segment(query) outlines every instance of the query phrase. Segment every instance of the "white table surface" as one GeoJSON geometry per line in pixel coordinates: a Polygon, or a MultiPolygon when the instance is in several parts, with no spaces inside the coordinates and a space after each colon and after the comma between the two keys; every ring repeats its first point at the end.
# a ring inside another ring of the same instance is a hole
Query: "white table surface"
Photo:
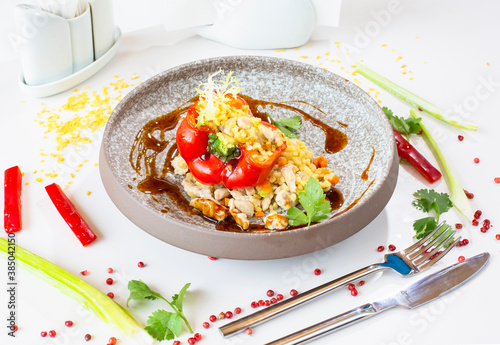
{"type": "MultiPolygon", "coordinates": [[[[126,28],[121,48],[115,59],[96,75],[78,87],[82,91],[88,86],[89,94],[115,81],[115,75],[128,80],[136,75],[141,77],[129,83],[136,83],[173,66],[208,57],[245,54],[281,57],[323,67],[351,80],[357,79],[363,89],[376,88],[378,100],[401,116],[408,116],[409,107],[360,76],[351,76],[353,63],[360,60],[383,75],[439,106],[480,125],[477,132],[460,131],[425,115],[425,121],[465,189],[475,193],[471,208],[483,210],[483,218],[489,218],[493,226],[485,235],[452,210],[441,217],[452,224],[459,222],[466,224],[460,234],[470,240],[469,246],[455,249],[436,266],[441,268],[456,262],[459,255],[467,257],[486,251],[492,254],[490,263],[477,277],[450,294],[416,310],[396,309],[316,341],[315,344],[350,344],[403,345],[428,343],[441,344],[499,344],[498,319],[500,282],[499,241],[494,238],[500,231],[499,205],[500,185],[493,182],[495,177],[500,177],[499,140],[500,116],[500,47],[498,43],[500,3],[492,1],[396,1],[398,12],[382,18],[392,2],[380,1],[344,2],[339,29],[316,33],[315,38],[297,50],[245,51],[235,49],[185,33],[167,34],[158,26],[139,30],[128,21],[133,13],[125,7],[119,7],[116,23],[126,28]],[[349,56],[342,47],[356,48],[349,56]],[[475,157],[481,158],[479,165],[472,162],[475,157]],[[466,137],[461,143],[457,139],[458,134],[466,137]]],[[[18,87],[19,61],[14,58],[1,61],[0,170],[19,164],[24,173],[23,208],[24,229],[17,236],[17,243],[75,274],[85,269],[90,272],[84,279],[103,291],[114,291],[117,302],[124,303],[128,297],[127,284],[130,279],[141,279],[166,296],[176,293],[187,281],[192,283],[185,300],[185,313],[196,331],[202,333],[204,344],[261,344],[323,319],[394,292],[417,278],[405,280],[390,272],[372,276],[353,298],[344,287],[296,310],[255,328],[252,336],[243,335],[223,340],[215,327],[224,324],[220,320],[206,331],[201,325],[209,315],[241,307],[245,316],[251,312],[250,301],[264,298],[268,288],[287,295],[290,289],[304,290],[379,260],[384,256],[375,248],[394,243],[400,250],[413,242],[412,221],[425,215],[411,206],[413,192],[424,187],[446,192],[447,186],[443,180],[431,186],[409,167],[402,166],[394,195],[382,213],[364,229],[344,242],[318,252],[292,258],[268,261],[209,260],[204,256],[181,250],[147,235],[118,211],[105,192],[96,166],[101,132],[80,156],[88,160],[73,179],[66,174],[53,178],[42,176],[41,170],[49,171],[57,166],[49,159],[41,163],[40,148],[48,153],[55,152],[55,143],[51,136],[44,140],[44,128],[33,121],[44,105],[49,109],[58,108],[71,96],[72,91],[40,100],[24,96],[18,87]],[[86,249],[81,246],[53,208],[43,187],[53,181],[65,185],[70,180],[74,181],[66,191],[98,234],[98,240],[86,249]],[[110,288],[104,283],[108,275],[116,280],[110,288]],[[142,270],[135,265],[139,260],[147,264],[142,270]],[[323,269],[320,276],[312,275],[315,268],[323,269]],[[116,270],[112,275],[106,272],[108,266],[116,270]],[[43,177],[43,182],[36,182],[36,177],[43,177]]],[[[17,270],[17,322],[19,329],[15,338],[7,337],[7,262],[0,260],[0,294],[1,344],[83,344],[84,333],[93,334],[92,344],[105,344],[110,336],[120,337],[118,332],[82,310],[73,300],[21,268],[17,270]],[[59,333],[56,338],[40,338],[40,331],[53,329],[59,333]],[[76,324],[71,328],[64,327],[64,320],[71,320],[76,324]]],[[[152,302],[133,307],[132,312],[143,324],[151,311],[164,306],[160,303],[152,302]]],[[[431,161],[436,162],[422,140],[412,141],[431,161]]],[[[2,2],[1,12],[12,11],[11,2],[2,2]]],[[[135,18],[145,27],[148,18],[135,18]]],[[[187,331],[179,339],[187,345],[187,331]]],[[[120,344],[131,343],[121,338],[120,344]]]]}

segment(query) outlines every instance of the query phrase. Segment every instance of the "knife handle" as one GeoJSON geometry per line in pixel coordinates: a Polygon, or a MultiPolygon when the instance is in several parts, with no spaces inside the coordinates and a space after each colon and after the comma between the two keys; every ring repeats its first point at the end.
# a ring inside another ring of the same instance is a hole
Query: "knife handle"
{"type": "Polygon", "coordinates": [[[224,337],[229,336],[265,321],[280,314],[296,307],[316,297],[333,290],[338,287],[342,286],[376,271],[388,268],[380,264],[373,264],[328,282],[285,300],[264,309],[251,314],[247,316],[229,323],[219,328],[219,330],[224,337]]]}
{"type": "Polygon", "coordinates": [[[266,345],[296,345],[303,344],[315,340],[320,337],[348,326],[371,317],[375,315],[379,312],[389,308],[383,308],[376,302],[374,303],[369,303],[355,308],[349,311],[318,323],[278,339],[265,344],[266,345]]]}

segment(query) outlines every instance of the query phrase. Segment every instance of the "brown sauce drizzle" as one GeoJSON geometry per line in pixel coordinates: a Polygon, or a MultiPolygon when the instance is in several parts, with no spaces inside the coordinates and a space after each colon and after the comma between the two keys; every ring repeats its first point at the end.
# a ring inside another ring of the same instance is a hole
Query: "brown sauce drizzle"
{"type": "Polygon", "coordinates": [[[335,214],[330,217],[329,219],[331,219],[340,215],[346,212],[354,207],[361,199],[370,188],[373,184],[375,181],[376,180],[372,180],[368,186],[362,194],[348,206],[342,211],[335,214]]]}
{"type": "Polygon", "coordinates": [[[373,161],[375,154],[375,149],[376,148],[372,147],[372,155],[368,165],[364,171],[363,172],[361,176],[362,180],[367,181],[368,179],[368,172],[373,161]]]}
{"type": "MultiPolygon", "coordinates": [[[[166,193],[176,206],[188,214],[199,216],[214,224],[217,230],[233,232],[247,232],[270,231],[262,224],[250,224],[249,229],[243,230],[231,217],[219,222],[205,216],[199,211],[190,206],[188,201],[182,193],[178,185],[168,180],[167,174],[174,171],[171,162],[178,152],[175,140],[165,140],[165,133],[176,128],[183,115],[198,98],[198,95],[169,113],[158,117],[145,124],[135,137],[129,157],[130,164],[137,174],[145,177],[137,185],[138,190],[152,196],[154,200],[158,201],[153,195],[166,193]],[[161,172],[159,175],[156,168],[156,160],[158,155],[168,149],[161,172]],[[145,173],[141,170],[144,163],[145,173]]],[[[304,101],[294,101],[277,103],[268,101],[256,100],[247,96],[239,95],[248,102],[252,114],[269,123],[266,113],[258,109],[259,105],[262,109],[268,106],[271,110],[275,107],[283,108],[300,114],[304,120],[311,122],[314,126],[321,129],[326,135],[325,150],[329,153],[336,153],[343,149],[349,142],[345,133],[333,128],[302,110],[284,103],[294,102],[307,104],[325,115],[323,111],[304,101]]],[[[334,211],[343,207],[344,199],[342,194],[337,188],[332,188],[326,195],[334,211]]],[[[332,218],[349,210],[359,201],[374,182],[373,180],[363,194],[344,210],[331,217],[332,218]]],[[[294,227],[289,227],[285,230],[304,227],[303,225],[294,227]]],[[[165,207],[161,212],[168,213],[169,209],[165,207]]],[[[346,128],[346,124],[337,122],[340,126],[346,128]]],[[[373,155],[371,160],[366,173],[373,159],[373,155]]]]}

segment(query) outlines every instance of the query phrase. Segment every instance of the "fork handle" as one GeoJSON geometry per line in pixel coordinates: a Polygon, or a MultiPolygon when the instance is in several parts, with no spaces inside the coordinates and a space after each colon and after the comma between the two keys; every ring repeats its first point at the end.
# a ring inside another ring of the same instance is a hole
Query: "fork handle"
{"type": "Polygon", "coordinates": [[[242,331],[249,327],[259,324],[269,319],[294,308],[312,299],[337,288],[376,271],[387,268],[381,264],[373,264],[328,282],[297,295],[293,297],[251,314],[247,316],[229,323],[219,328],[219,330],[224,337],[232,335],[242,331]]]}
{"type": "Polygon", "coordinates": [[[387,310],[395,305],[380,304],[376,302],[374,303],[370,303],[360,306],[349,311],[300,330],[296,332],[273,341],[265,344],[266,345],[296,345],[303,344],[315,340],[320,337],[371,317],[382,311],[387,310]]]}

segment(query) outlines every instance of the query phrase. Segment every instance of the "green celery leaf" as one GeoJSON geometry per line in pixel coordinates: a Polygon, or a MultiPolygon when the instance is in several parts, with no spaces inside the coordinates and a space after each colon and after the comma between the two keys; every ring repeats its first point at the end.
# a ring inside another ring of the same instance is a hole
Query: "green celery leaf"
{"type": "Polygon", "coordinates": [[[287,213],[289,224],[289,225],[294,226],[302,225],[308,223],[308,219],[306,215],[300,210],[296,207],[292,207],[288,209],[287,213]]]}
{"type": "Polygon", "coordinates": [[[311,217],[311,222],[317,222],[327,218],[328,213],[332,212],[331,211],[331,206],[330,202],[326,201],[323,201],[319,206],[317,206],[315,214],[311,217]]]}
{"type": "Polygon", "coordinates": [[[298,116],[293,116],[289,118],[285,118],[279,121],[281,124],[295,131],[300,129],[301,127],[302,122],[300,117],[298,116]]]}
{"type": "Polygon", "coordinates": [[[178,294],[173,295],[172,298],[173,303],[177,308],[181,313],[182,311],[183,305],[183,301],[185,294],[187,290],[190,286],[190,283],[186,283],[188,284],[185,284],[178,294]]]}
{"type": "Polygon", "coordinates": [[[128,285],[128,288],[130,292],[130,296],[127,300],[127,307],[130,300],[136,300],[147,299],[154,300],[162,297],[160,294],[153,291],[143,282],[139,280],[131,280],[128,285]]]}
{"type": "Polygon", "coordinates": [[[148,318],[147,322],[148,326],[145,327],[145,330],[154,338],[160,341],[173,339],[177,336],[179,336],[182,328],[182,320],[180,316],[176,313],[168,312],[164,310],[157,310],[148,318]]]}

